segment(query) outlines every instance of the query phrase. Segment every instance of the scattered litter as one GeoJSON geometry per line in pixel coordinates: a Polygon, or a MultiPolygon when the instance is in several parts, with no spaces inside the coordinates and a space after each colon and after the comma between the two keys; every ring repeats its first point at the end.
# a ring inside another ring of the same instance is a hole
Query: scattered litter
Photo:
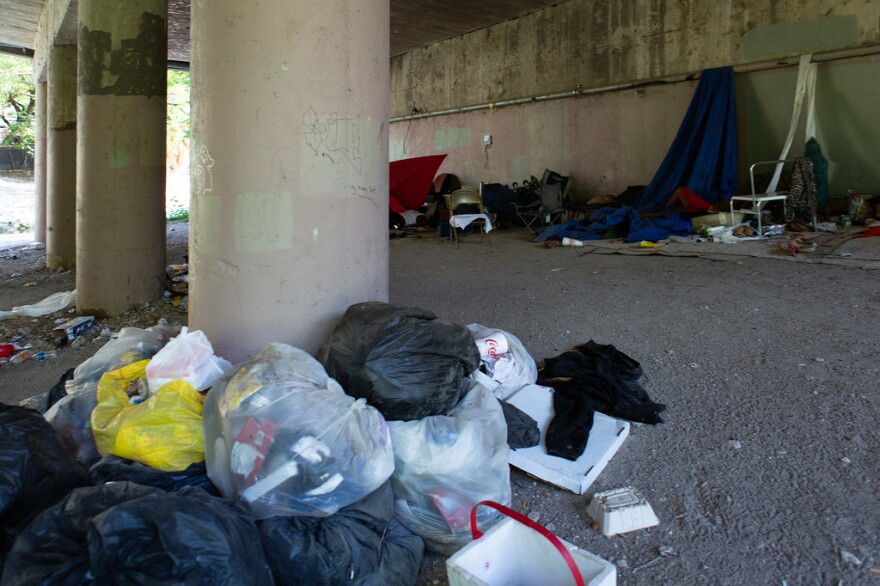
{"type": "Polygon", "coordinates": [[[22,273],[16,271],[10,274],[10,278],[16,278],[22,276],[22,273]]]}
{"type": "Polygon", "coordinates": [[[618,560],[616,565],[621,569],[625,569],[629,567],[629,562],[625,559],[622,559],[618,560]]]}
{"type": "Polygon", "coordinates": [[[850,464],[851,462],[851,460],[847,457],[843,457],[842,459],[841,457],[841,462],[845,464],[850,464]]]}
{"type": "Polygon", "coordinates": [[[571,238],[565,236],[562,240],[562,246],[569,247],[584,247],[584,241],[571,238]]]}
{"type": "Polygon", "coordinates": [[[689,366],[690,368],[695,369],[699,368],[699,364],[697,363],[690,363],[689,366]]]}
{"type": "Polygon", "coordinates": [[[452,586],[506,586],[512,584],[540,584],[569,585],[581,583],[590,586],[613,586],[616,582],[617,569],[615,565],[556,536],[552,532],[513,510],[493,503],[481,503],[501,511],[508,517],[484,533],[481,526],[472,527],[474,539],[446,561],[448,583],[452,586]]]}
{"type": "Polygon", "coordinates": [[[56,293],[35,304],[24,306],[13,307],[12,311],[0,311],[0,320],[17,317],[37,317],[53,313],[66,308],[75,302],[76,298],[76,290],[73,291],[56,293]]]}
{"type": "Polygon", "coordinates": [[[531,520],[537,522],[539,521],[541,517],[541,513],[538,511],[532,511],[526,516],[531,520]]]}
{"type": "Polygon", "coordinates": [[[658,549],[659,554],[664,557],[673,557],[676,555],[672,547],[668,546],[660,546],[658,549]]]}
{"type": "Polygon", "coordinates": [[[43,242],[34,242],[27,244],[25,248],[32,250],[41,250],[46,248],[46,246],[43,242]]]}
{"type": "Polygon", "coordinates": [[[28,287],[36,287],[37,283],[36,281],[29,281],[23,286],[28,287]]]}
{"type": "Polygon", "coordinates": [[[598,523],[601,532],[607,536],[634,531],[659,525],[659,520],[650,505],[642,495],[634,488],[629,487],[596,493],[591,500],[587,508],[588,515],[598,523]]]}
{"type": "Polygon", "coordinates": [[[840,552],[841,557],[844,562],[858,567],[862,566],[863,561],[853,554],[845,549],[841,549],[840,552]]]}
{"type": "Polygon", "coordinates": [[[742,443],[738,440],[729,440],[728,443],[729,446],[735,449],[741,449],[742,447],[742,443]]]}

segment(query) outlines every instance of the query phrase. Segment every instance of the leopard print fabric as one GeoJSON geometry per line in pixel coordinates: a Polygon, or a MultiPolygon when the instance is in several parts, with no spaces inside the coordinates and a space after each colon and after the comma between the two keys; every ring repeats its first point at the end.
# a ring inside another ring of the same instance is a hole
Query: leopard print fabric
{"type": "Polygon", "coordinates": [[[804,157],[796,160],[793,165],[791,179],[791,184],[787,199],[786,222],[790,222],[796,218],[812,217],[816,206],[816,184],[812,159],[804,157]]]}

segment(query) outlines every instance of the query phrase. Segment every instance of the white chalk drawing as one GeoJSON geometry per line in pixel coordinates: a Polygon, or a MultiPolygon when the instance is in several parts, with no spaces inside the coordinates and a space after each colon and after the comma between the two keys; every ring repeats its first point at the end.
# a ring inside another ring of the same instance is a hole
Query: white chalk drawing
{"type": "Polygon", "coordinates": [[[320,118],[312,105],[303,116],[305,129],[304,133],[305,143],[316,155],[328,158],[333,164],[340,164],[347,161],[357,173],[362,173],[363,163],[361,152],[361,133],[360,120],[353,118],[339,118],[336,113],[320,118]]]}
{"type": "Polygon", "coordinates": [[[191,180],[192,190],[194,194],[202,194],[213,191],[213,167],[215,163],[214,159],[210,155],[207,146],[202,145],[194,158],[191,162],[191,180]]]}
{"type": "Polygon", "coordinates": [[[352,184],[351,189],[351,194],[357,197],[363,198],[368,200],[374,203],[376,203],[375,195],[377,191],[375,187],[363,185],[356,186],[352,184]]]}

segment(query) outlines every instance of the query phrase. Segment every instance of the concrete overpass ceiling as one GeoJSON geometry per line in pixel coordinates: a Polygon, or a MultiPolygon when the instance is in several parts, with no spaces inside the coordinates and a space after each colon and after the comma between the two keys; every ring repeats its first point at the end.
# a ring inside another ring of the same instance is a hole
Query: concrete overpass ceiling
{"type": "MultiPolygon", "coordinates": [[[[454,37],[508,20],[560,3],[565,0],[484,0],[478,3],[455,0],[391,0],[391,57],[420,47],[454,37]]],[[[0,0],[0,43],[30,49],[34,49],[34,39],[45,0],[0,0]]],[[[190,0],[169,0],[169,60],[189,62],[190,0]]],[[[67,14],[59,43],[73,43],[75,38],[75,15],[67,14]]],[[[73,12],[76,4],[75,0],[71,3],[73,12]]]]}

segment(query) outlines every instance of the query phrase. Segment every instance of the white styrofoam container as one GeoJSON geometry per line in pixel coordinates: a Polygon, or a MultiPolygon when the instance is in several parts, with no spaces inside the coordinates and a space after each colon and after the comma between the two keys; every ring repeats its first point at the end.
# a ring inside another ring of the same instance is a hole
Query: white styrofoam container
{"type": "Polygon", "coordinates": [[[598,523],[603,534],[609,536],[659,525],[659,520],[650,505],[640,492],[633,488],[622,488],[596,493],[592,498],[587,508],[588,515],[598,523]]]}
{"type": "Polygon", "coordinates": [[[527,385],[506,400],[536,420],[541,433],[541,443],[533,448],[510,450],[509,462],[513,466],[533,476],[578,494],[584,494],[618,450],[629,433],[630,423],[596,412],[587,445],[582,455],[574,461],[547,454],[544,440],[548,426],[554,414],[552,402],[552,390],[538,385],[527,385]]]}
{"type": "MultiPolygon", "coordinates": [[[[576,584],[568,566],[553,544],[539,533],[511,518],[506,518],[487,531],[480,539],[473,541],[449,558],[446,563],[448,582],[450,586],[528,586],[543,585],[564,586],[576,584]]],[[[616,566],[590,552],[583,550],[564,540],[559,539],[573,557],[586,586],[616,586],[616,566]]]]}

